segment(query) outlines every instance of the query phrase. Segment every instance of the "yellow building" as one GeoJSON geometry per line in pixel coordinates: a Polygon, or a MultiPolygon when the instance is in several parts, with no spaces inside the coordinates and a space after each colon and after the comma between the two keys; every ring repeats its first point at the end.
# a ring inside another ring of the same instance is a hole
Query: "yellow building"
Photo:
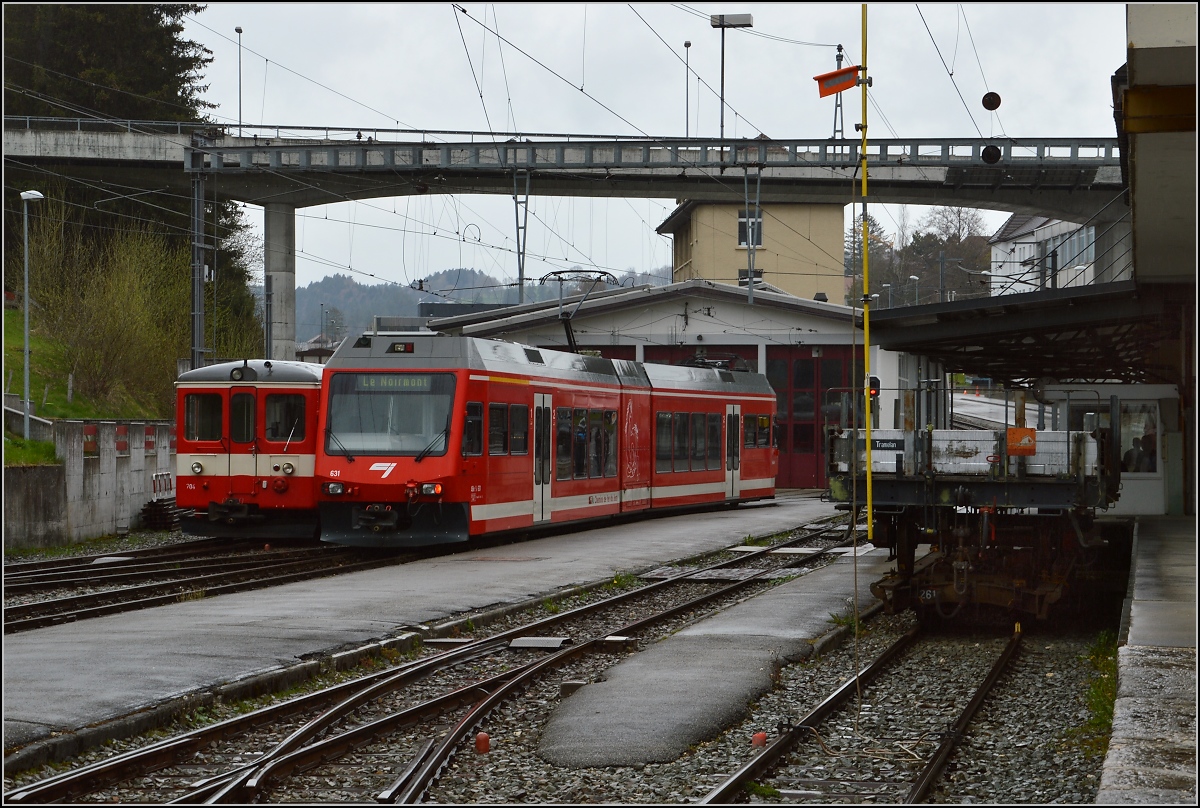
{"type": "Polygon", "coordinates": [[[748,275],[749,233],[755,232],[754,270],[761,282],[801,298],[814,299],[822,292],[829,301],[840,304],[844,301],[843,236],[844,207],[840,205],[767,203],[759,207],[760,216],[748,218],[745,204],[684,199],[657,229],[657,233],[673,236],[673,282],[704,279],[722,283],[744,285],[748,275]]]}

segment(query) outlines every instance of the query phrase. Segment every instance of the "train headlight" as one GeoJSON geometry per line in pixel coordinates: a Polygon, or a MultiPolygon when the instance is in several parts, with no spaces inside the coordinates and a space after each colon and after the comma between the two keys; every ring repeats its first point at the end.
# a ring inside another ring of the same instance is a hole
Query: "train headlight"
{"type": "Polygon", "coordinates": [[[323,488],[326,494],[335,495],[340,495],[344,493],[344,484],[339,482],[332,482],[323,484],[323,488]]]}
{"type": "Polygon", "coordinates": [[[421,491],[422,495],[441,495],[442,493],[443,487],[441,483],[425,483],[421,485],[421,491]]]}
{"type": "Polygon", "coordinates": [[[234,381],[241,381],[244,376],[242,368],[236,368],[231,371],[231,379],[234,381]]]}
{"type": "Polygon", "coordinates": [[[283,473],[289,475],[293,474],[295,470],[294,466],[289,462],[285,462],[282,467],[283,473]]]}
{"type": "Polygon", "coordinates": [[[190,467],[192,472],[198,475],[203,472],[203,465],[199,462],[193,462],[190,467]]]}

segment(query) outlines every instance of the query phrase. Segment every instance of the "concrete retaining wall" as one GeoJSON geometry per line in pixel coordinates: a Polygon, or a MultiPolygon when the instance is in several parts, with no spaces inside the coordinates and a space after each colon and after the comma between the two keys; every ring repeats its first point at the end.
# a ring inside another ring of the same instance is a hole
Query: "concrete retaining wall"
{"type": "MultiPolygon", "coordinates": [[[[56,421],[52,424],[59,466],[5,467],[4,544],[6,549],[64,546],[105,535],[123,533],[141,526],[141,508],[155,497],[154,480],[156,474],[174,475],[173,425],[169,423],[56,421]],[[94,439],[95,454],[85,453],[85,442],[90,448],[94,439]]],[[[174,495],[172,486],[165,496],[174,495]]]]}

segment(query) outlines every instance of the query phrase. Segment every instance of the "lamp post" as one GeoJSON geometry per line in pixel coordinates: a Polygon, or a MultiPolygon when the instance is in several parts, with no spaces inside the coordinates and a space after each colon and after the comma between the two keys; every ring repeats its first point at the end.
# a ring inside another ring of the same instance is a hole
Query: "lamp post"
{"type": "Polygon", "coordinates": [[[321,335],[320,339],[323,347],[325,343],[325,319],[324,308],[325,304],[320,302],[321,314],[321,335]]]}
{"type": "Polygon", "coordinates": [[[720,138],[724,138],[724,98],[725,76],[725,28],[749,28],[753,26],[752,14],[735,14],[729,15],[721,14],[719,15],[710,15],[710,26],[721,30],[721,77],[720,100],[720,138]]]}
{"type": "Polygon", "coordinates": [[[919,305],[919,276],[914,275],[910,275],[909,278],[914,281],[914,305],[919,305]]]}
{"type": "Polygon", "coordinates": [[[685,52],[685,137],[689,136],[689,97],[690,73],[689,58],[691,43],[688,39],[684,41],[685,52]]]}
{"type": "Polygon", "coordinates": [[[241,37],[243,30],[241,26],[237,26],[235,30],[238,35],[238,44],[239,48],[238,57],[238,83],[239,105],[239,139],[242,135],[242,41],[241,37]]]}
{"type": "Polygon", "coordinates": [[[39,191],[31,190],[20,193],[23,205],[24,235],[24,290],[23,295],[24,317],[24,389],[23,412],[23,438],[28,441],[30,437],[30,354],[29,331],[29,248],[28,225],[28,202],[41,200],[45,198],[39,191]]]}
{"type": "Polygon", "coordinates": [[[888,308],[890,309],[892,306],[892,284],[888,283],[883,283],[881,287],[888,289],[888,308]]]}

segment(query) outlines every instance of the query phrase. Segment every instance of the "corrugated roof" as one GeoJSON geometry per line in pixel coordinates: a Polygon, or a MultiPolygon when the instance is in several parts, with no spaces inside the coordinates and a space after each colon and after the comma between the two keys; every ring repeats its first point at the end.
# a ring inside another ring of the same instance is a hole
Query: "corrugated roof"
{"type": "Polygon", "coordinates": [[[989,240],[988,244],[992,244],[1010,241],[1028,233],[1056,220],[1042,216],[1033,216],[1025,214],[1013,214],[989,240]]]}

